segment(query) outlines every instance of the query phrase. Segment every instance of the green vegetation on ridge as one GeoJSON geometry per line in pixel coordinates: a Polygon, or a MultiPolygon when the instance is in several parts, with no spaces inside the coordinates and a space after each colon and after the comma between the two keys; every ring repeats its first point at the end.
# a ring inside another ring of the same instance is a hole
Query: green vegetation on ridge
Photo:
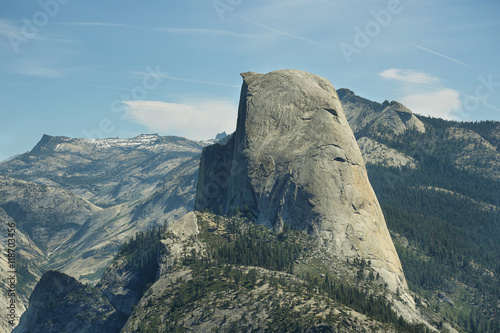
{"type": "Polygon", "coordinates": [[[479,171],[460,168],[456,161],[458,156],[462,156],[464,147],[478,145],[478,138],[465,136],[458,139],[450,139],[446,131],[452,127],[476,130],[490,137],[498,124],[494,122],[472,123],[449,122],[439,119],[419,117],[426,124],[426,133],[408,131],[400,135],[382,131],[363,133],[368,136],[417,160],[418,168],[394,168],[371,165],[367,167],[370,180],[381,204],[389,229],[409,241],[409,247],[396,245],[410,288],[424,296],[437,299],[437,291],[445,291],[454,299],[463,301],[455,305],[443,304],[441,312],[445,311],[447,316],[466,332],[500,332],[500,320],[497,313],[500,303],[500,241],[500,179],[487,178],[479,171]]]}
{"type": "MultiPolygon", "coordinates": [[[[409,324],[396,314],[382,295],[368,294],[356,286],[360,280],[345,281],[327,272],[302,269],[300,276],[294,272],[296,263],[308,268],[304,261],[313,255],[315,240],[304,233],[287,229],[279,234],[239,216],[225,217],[204,213],[198,215],[199,236],[206,245],[206,252],[201,253],[193,249],[187,252],[184,259],[169,269],[170,275],[190,269],[189,279],[183,280],[178,278],[176,287],[164,289],[159,298],[148,299],[145,311],[147,318],[136,322],[137,332],[183,331],[186,319],[199,311],[204,314],[198,321],[206,320],[215,313],[246,305],[252,310],[235,320],[223,320],[224,328],[220,332],[237,332],[260,328],[267,332],[304,332],[314,329],[320,331],[338,327],[350,327],[349,315],[342,310],[334,315],[336,308],[347,310],[346,306],[366,315],[387,328],[392,327],[399,332],[428,332],[424,326],[409,324]],[[246,299],[255,299],[247,303],[246,299]]],[[[364,270],[369,271],[369,263],[363,262],[352,263],[361,273],[357,279],[366,280],[364,270]]]]}

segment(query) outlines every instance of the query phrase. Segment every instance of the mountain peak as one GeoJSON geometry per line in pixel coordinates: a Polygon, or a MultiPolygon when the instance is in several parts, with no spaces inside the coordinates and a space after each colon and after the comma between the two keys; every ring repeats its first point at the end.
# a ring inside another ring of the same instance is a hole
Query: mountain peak
{"type": "Polygon", "coordinates": [[[341,99],[347,96],[351,97],[355,96],[355,94],[352,90],[345,88],[341,88],[337,90],[337,95],[338,93],[339,98],[342,98],[341,99]]]}
{"type": "Polygon", "coordinates": [[[224,131],[225,132],[218,133],[215,138],[215,141],[219,141],[222,140],[228,136],[228,134],[224,131]]]}
{"type": "Polygon", "coordinates": [[[390,101],[386,100],[381,104],[358,96],[348,89],[341,89],[342,93],[338,93],[350,125],[357,135],[366,128],[375,129],[388,129],[396,134],[400,134],[407,130],[411,129],[423,133],[425,132],[425,125],[413,114],[411,110],[402,104],[396,101],[390,101]]]}
{"type": "Polygon", "coordinates": [[[333,85],[327,80],[313,74],[296,70],[280,70],[266,74],[244,73],[236,132],[225,145],[216,145],[205,148],[201,160],[195,209],[202,210],[206,208],[226,214],[236,207],[253,215],[257,223],[280,230],[287,224],[293,229],[305,231],[315,236],[330,253],[341,258],[360,258],[370,260],[393,291],[407,288],[401,265],[388,231],[380,206],[368,180],[362,157],[333,85]]]}
{"type": "Polygon", "coordinates": [[[70,138],[62,136],[52,136],[44,133],[41,139],[37,144],[31,151],[32,154],[40,153],[44,148],[66,141],[71,140],[70,138]]]}
{"type": "Polygon", "coordinates": [[[388,107],[397,112],[412,114],[414,113],[408,108],[402,104],[396,101],[392,101],[389,103],[385,104],[385,102],[384,101],[383,107],[386,108],[388,107]]]}

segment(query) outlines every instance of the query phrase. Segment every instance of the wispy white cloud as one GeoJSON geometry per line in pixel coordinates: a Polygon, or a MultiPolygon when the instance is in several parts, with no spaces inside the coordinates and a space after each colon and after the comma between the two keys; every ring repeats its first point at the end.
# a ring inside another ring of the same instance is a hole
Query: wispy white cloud
{"type": "Polygon", "coordinates": [[[7,52],[16,55],[17,57],[29,55],[35,53],[34,49],[42,43],[47,44],[51,44],[50,47],[45,47],[44,51],[53,49],[56,45],[73,44],[80,42],[75,39],[64,38],[53,30],[46,27],[40,28],[34,31],[29,29],[26,31],[26,23],[14,20],[0,19],[0,41],[0,52],[7,52]]]}
{"type": "Polygon", "coordinates": [[[25,45],[29,40],[44,38],[39,34],[30,35],[30,39],[28,39],[23,35],[22,30],[22,26],[16,22],[11,20],[4,19],[0,19],[0,52],[2,52],[14,54],[19,52],[19,47],[25,45]]]}
{"type": "Polygon", "coordinates": [[[62,78],[66,76],[66,70],[53,65],[54,64],[45,63],[42,61],[31,61],[25,60],[27,61],[20,61],[18,64],[14,65],[12,69],[16,72],[20,74],[37,77],[48,78],[62,78]]]}
{"type": "Polygon", "coordinates": [[[12,73],[35,77],[56,79],[65,77],[69,74],[86,69],[80,65],[76,66],[71,62],[77,53],[78,40],[67,38],[48,26],[31,31],[26,32],[25,24],[19,20],[14,20],[0,19],[0,54],[4,53],[10,55],[5,57],[0,65],[0,71],[3,73],[12,73]]]}
{"type": "Polygon", "coordinates": [[[461,110],[462,104],[460,98],[460,94],[455,90],[445,88],[437,91],[429,91],[412,94],[407,95],[401,98],[401,102],[411,109],[413,112],[424,115],[432,115],[430,116],[451,120],[457,120],[459,111],[461,110]]]}
{"type": "Polygon", "coordinates": [[[395,80],[409,83],[430,84],[434,84],[440,82],[439,78],[425,73],[414,70],[407,70],[394,68],[390,68],[379,73],[380,76],[386,79],[391,79],[395,80]]]}
{"type": "Polygon", "coordinates": [[[442,86],[440,78],[420,71],[391,68],[380,72],[379,76],[385,79],[393,80],[399,83],[396,89],[399,93],[398,99],[415,113],[446,119],[452,119],[456,120],[461,118],[462,103],[460,99],[460,93],[453,89],[442,86]]]}
{"type": "Polygon", "coordinates": [[[64,78],[74,73],[88,71],[90,67],[80,66],[73,66],[66,61],[63,57],[56,59],[50,59],[44,58],[36,59],[28,58],[20,59],[12,64],[9,70],[22,75],[44,78],[55,79],[64,78]]]}
{"type": "Polygon", "coordinates": [[[2,36],[2,38],[0,38],[0,52],[4,53],[8,52],[12,52],[13,50],[12,46],[7,36],[11,33],[16,33],[16,26],[14,25],[9,21],[4,19],[0,19],[0,36],[2,36]]]}
{"type": "Polygon", "coordinates": [[[237,108],[232,102],[225,100],[207,100],[188,104],[169,103],[157,101],[131,101],[123,102],[127,107],[129,112],[128,116],[131,121],[142,125],[148,128],[148,130],[160,133],[180,135],[193,139],[200,140],[212,138],[218,133],[224,131],[230,132],[234,131],[237,114],[237,108]]]}
{"type": "Polygon", "coordinates": [[[9,33],[18,33],[20,29],[18,26],[11,21],[6,19],[1,19],[0,17],[0,34],[2,35],[6,35],[9,33]]]}

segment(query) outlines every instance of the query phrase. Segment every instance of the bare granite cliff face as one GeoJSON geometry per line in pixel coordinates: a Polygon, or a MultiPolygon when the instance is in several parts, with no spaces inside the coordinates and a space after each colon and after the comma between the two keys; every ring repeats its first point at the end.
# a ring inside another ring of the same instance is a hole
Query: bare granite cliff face
{"type": "Polygon", "coordinates": [[[280,230],[285,224],[296,230],[303,230],[317,237],[322,245],[334,255],[343,258],[361,258],[369,261],[393,292],[408,289],[400,262],[386,225],[380,206],[368,179],[363,159],[336,92],[331,83],[325,79],[306,72],[295,70],[279,70],[267,74],[247,73],[242,74],[244,80],[238,114],[237,130],[225,145],[217,144],[205,148],[202,157],[195,206],[197,210],[210,209],[217,213],[227,213],[236,208],[254,216],[258,223],[280,230]]]}

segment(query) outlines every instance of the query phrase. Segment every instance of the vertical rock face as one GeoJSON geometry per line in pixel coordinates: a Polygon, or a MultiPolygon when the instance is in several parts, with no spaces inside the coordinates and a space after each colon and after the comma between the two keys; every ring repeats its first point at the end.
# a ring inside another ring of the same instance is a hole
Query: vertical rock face
{"type": "Polygon", "coordinates": [[[207,208],[219,213],[226,213],[235,208],[253,214],[259,224],[280,229],[286,224],[297,230],[303,230],[317,237],[322,245],[334,255],[344,258],[361,258],[371,261],[373,267],[395,292],[398,287],[406,289],[406,284],[401,265],[393,244],[377,199],[368,179],[363,159],[336,92],[331,83],[325,79],[306,72],[294,70],[280,70],[266,74],[246,73],[242,74],[244,80],[238,114],[237,130],[224,145],[218,144],[205,148],[202,157],[195,205],[195,209],[200,210],[207,208]]]}

